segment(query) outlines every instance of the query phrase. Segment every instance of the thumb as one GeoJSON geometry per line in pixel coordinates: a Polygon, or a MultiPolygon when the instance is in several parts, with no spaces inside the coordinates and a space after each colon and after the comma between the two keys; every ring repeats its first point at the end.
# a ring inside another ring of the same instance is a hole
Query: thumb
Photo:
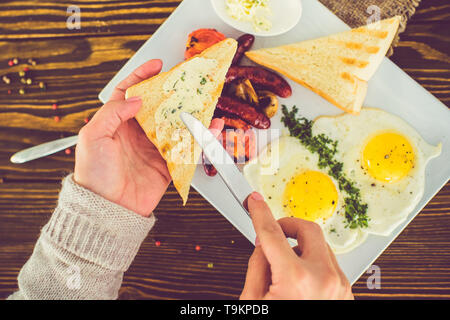
{"type": "Polygon", "coordinates": [[[142,104],[142,101],[140,97],[133,97],[126,100],[115,100],[107,102],[104,106],[100,108],[91,120],[85,127],[85,131],[89,132],[89,137],[93,139],[108,137],[112,138],[117,130],[121,125],[135,116],[139,110],[142,104]]]}
{"type": "Polygon", "coordinates": [[[263,252],[261,246],[257,245],[248,263],[247,273],[244,288],[239,299],[244,300],[249,300],[262,299],[266,294],[269,288],[271,282],[271,278],[270,265],[265,257],[263,252]]]}
{"type": "Polygon", "coordinates": [[[263,196],[256,192],[253,192],[248,198],[248,206],[255,231],[260,243],[265,256],[272,267],[272,271],[276,272],[279,271],[286,272],[291,264],[292,260],[297,257],[289,244],[285,235],[281,227],[272,214],[270,209],[264,200],[263,196]]]}

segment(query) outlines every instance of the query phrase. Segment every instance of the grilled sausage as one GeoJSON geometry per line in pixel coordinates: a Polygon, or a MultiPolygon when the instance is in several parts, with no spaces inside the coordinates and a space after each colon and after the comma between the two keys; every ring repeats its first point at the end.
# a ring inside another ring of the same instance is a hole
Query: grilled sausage
{"type": "Polygon", "coordinates": [[[234,130],[226,130],[222,132],[223,141],[223,145],[227,152],[234,157],[234,161],[239,164],[243,164],[251,159],[255,156],[256,152],[256,137],[254,131],[250,129],[246,131],[239,129],[234,130]]]}
{"type": "Polygon", "coordinates": [[[204,153],[202,151],[202,162],[204,169],[204,170],[207,175],[212,177],[216,175],[217,174],[217,170],[215,168],[209,161],[206,157],[204,153]]]}
{"type": "Polygon", "coordinates": [[[249,50],[252,46],[254,42],[255,38],[253,35],[248,34],[244,34],[237,39],[238,45],[235,55],[232,62],[232,65],[238,65],[244,55],[245,52],[249,50]]]}
{"type": "Polygon", "coordinates": [[[223,96],[218,99],[217,109],[234,115],[240,118],[248,123],[254,127],[260,129],[268,129],[271,124],[270,119],[262,113],[258,112],[255,108],[248,104],[239,100],[227,96],[223,96]]]}
{"type": "Polygon", "coordinates": [[[225,121],[224,122],[225,127],[230,127],[236,129],[241,129],[245,131],[251,129],[251,127],[249,124],[242,120],[238,118],[234,118],[225,116],[222,116],[221,119],[225,121]]]}
{"type": "MultiPolygon", "coordinates": [[[[214,119],[211,122],[209,129],[214,136],[221,140],[222,139],[218,137],[221,136],[223,128],[224,128],[224,120],[214,119]]],[[[202,162],[205,172],[208,176],[214,176],[218,173],[214,167],[206,157],[202,151],[202,162]]]]}
{"type": "Polygon", "coordinates": [[[226,83],[229,83],[235,80],[240,79],[249,79],[256,88],[270,91],[283,98],[286,98],[292,95],[292,90],[290,86],[285,79],[273,72],[260,67],[246,66],[232,66],[229,70],[226,77],[226,83]]]}

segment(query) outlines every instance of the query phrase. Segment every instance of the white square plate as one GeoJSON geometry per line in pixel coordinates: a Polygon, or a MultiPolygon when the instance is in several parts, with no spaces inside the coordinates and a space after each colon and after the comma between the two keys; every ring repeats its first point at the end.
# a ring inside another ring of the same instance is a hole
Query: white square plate
{"type": "MultiPolygon", "coordinates": [[[[398,235],[450,178],[450,112],[447,107],[429,93],[386,57],[370,83],[365,106],[381,108],[402,118],[415,128],[427,142],[436,145],[442,141],[443,147],[441,156],[431,161],[426,172],[426,188],[423,198],[404,223],[399,226],[390,236],[385,237],[370,235],[366,242],[353,251],[338,256],[338,261],[352,285],[360,276],[398,235]]],[[[125,65],[102,91],[98,97],[104,102],[108,100],[114,87],[137,67],[153,58],[161,58],[164,63],[163,71],[169,70],[173,66],[179,63],[183,58],[187,36],[190,32],[199,28],[215,28],[230,37],[236,38],[241,34],[222,22],[216,15],[209,0],[184,0],[165,22],[125,65]]],[[[288,33],[277,37],[257,38],[253,48],[269,47],[318,37],[347,30],[348,26],[316,0],[303,0],[303,15],[298,25],[288,33]]],[[[210,178],[204,174],[203,169],[199,166],[191,185],[220,212],[241,232],[253,243],[255,236],[251,221],[236,202],[227,188],[219,177],[210,178]]],[[[312,119],[320,115],[334,115],[342,112],[306,88],[288,80],[293,89],[293,94],[290,98],[280,101],[288,106],[297,105],[302,115],[312,119]]],[[[272,128],[283,128],[279,113],[272,121],[272,128]]]]}

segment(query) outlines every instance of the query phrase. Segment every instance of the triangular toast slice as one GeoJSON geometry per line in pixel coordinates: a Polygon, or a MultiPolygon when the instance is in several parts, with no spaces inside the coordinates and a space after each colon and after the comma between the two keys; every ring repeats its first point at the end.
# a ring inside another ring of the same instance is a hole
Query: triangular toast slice
{"type": "Polygon", "coordinates": [[[373,75],[381,63],[397,32],[401,18],[397,16],[358,28],[329,36],[273,48],[257,50],[246,52],[247,57],[257,63],[274,70],[309,88],[343,110],[358,115],[364,101],[367,90],[367,82],[373,75]]]}
{"type": "Polygon", "coordinates": [[[142,107],[136,116],[136,118],[148,137],[157,148],[166,162],[175,187],[182,198],[184,206],[187,201],[191,183],[201,151],[199,146],[194,141],[191,135],[179,117],[180,113],[184,111],[192,114],[207,127],[210,125],[218,99],[221,94],[226,76],[237,48],[237,42],[230,38],[222,41],[212,46],[201,53],[187,60],[168,71],[155,76],[129,88],[126,93],[126,97],[140,96],[143,102],[142,107]]]}

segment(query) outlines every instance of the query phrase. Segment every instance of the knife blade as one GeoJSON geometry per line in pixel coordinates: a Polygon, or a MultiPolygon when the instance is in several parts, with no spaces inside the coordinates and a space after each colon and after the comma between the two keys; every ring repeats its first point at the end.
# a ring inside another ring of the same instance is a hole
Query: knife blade
{"type": "Polygon", "coordinates": [[[33,160],[47,156],[65,149],[77,144],[78,140],[78,135],[52,141],[45,143],[29,148],[25,149],[14,154],[10,159],[11,163],[21,164],[33,160]]]}
{"type": "Polygon", "coordinates": [[[214,166],[222,179],[234,197],[244,209],[247,214],[249,213],[243,204],[249,195],[254,191],[241,172],[240,172],[233,159],[223,147],[216,137],[197,119],[189,113],[183,112],[180,115],[181,119],[196,141],[202,149],[205,155],[214,166]]]}

